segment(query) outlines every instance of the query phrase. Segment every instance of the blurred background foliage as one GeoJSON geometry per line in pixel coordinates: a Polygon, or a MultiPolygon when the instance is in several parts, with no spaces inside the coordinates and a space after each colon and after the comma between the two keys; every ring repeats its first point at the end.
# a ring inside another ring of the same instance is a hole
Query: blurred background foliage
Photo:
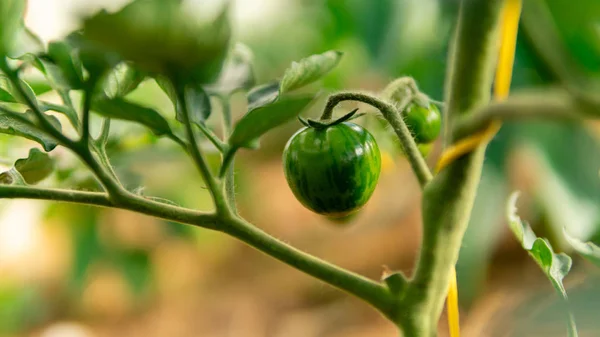
{"type": "MultiPolygon", "coordinates": [[[[115,210],[18,200],[0,202],[0,336],[86,337],[91,336],[345,336],[396,336],[395,328],[364,305],[220,234],[115,210]]],[[[555,248],[568,251],[561,234],[564,226],[576,237],[600,243],[600,123],[548,123],[506,124],[489,146],[473,215],[461,252],[458,270],[465,336],[563,336],[561,305],[542,275],[507,231],[503,208],[510,191],[524,190],[520,210],[539,236],[548,237],[555,248]]],[[[252,51],[259,84],[280,76],[291,61],[331,49],[345,52],[341,64],[319,84],[329,91],[353,88],[378,92],[392,79],[406,75],[414,76],[421,89],[435,99],[442,100],[448,47],[459,1],[452,0],[237,0],[231,5],[234,40],[245,43],[252,51]]],[[[287,188],[280,164],[281,149],[300,123],[292,122],[269,133],[257,152],[244,151],[236,163],[237,189],[242,215],[276,236],[318,256],[377,279],[384,265],[410,273],[420,240],[419,189],[393,135],[373,117],[363,121],[374,132],[387,159],[378,190],[367,207],[345,228],[303,210],[287,188]]],[[[186,157],[171,144],[130,123],[115,122],[108,154],[127,187],[172,200],[181,205],[210,209],[210,197],[186,157]]],[[[600,78],[600,3],[596,0],[545,0],[568,50],[582,72],[592,81],[600,78]]],[[[26,24],[46,42],[63,36],[76,27],[78,16],[101,8],[118,9],[125,1],[29,0],[26,24]]],[[[600,275],[578,258],[566,282],[582,336],[597,336],[600,326],[596,319],[600,301],[600,275]]],[[[512,89],[551,85],[557,81],[533,47],[535,42],[520,30],[512,89]]],[[[51,153],[57,160],[57,172],[42,184],[91,190],[99,188],[73,156],[58,148],[51,153]]],[[[149,79],[130,95],[131,99],[155,107],[173,120],[174,114],[169,98],[149,79]]],[[[0,163],[9,167],[15,159],[25,157],[33,144],[0,134],[0,163]]],[[[196,0],[201,15],[209,15],[222,5],[221,1],[196,0]]],[[[246,111],[242,94],[233,98],[233,114],[238,117],[246,111]]],[[[25,77],[33,87],[45,85],[34,72],[25,77]]],[[[208,123],[219,132],[219,113],[214,113],[208,123]]],[[[433,163],[440,151],[437,143],[428,159],[433,163]]],[[[316,104],[306,115],[317,115],[322,104],[316,104]]],[[[49,93],[42,96],[49,101],[58,99],[49,93]]],[[[445,335],[445,325],[441,322],[440,335],[445,335]]]]}

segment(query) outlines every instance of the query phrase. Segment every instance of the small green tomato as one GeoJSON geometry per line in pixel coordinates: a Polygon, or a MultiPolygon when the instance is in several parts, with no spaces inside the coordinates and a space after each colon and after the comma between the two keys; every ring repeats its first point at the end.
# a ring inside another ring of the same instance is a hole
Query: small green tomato
{"type": "Polygon", "coordinates": [[[287,181],[296,198],[307,208],[317,213],[330,217],[344,218],[357,211],[366,204],[373,193],[380,175],[381,167],[381,158],[379,149],[373,136],[367,130],[349,121],[320,128],[306,127],[300,130],[290,139],[285,148],[283,156],[284,170],[287,181]]]}
{"type": "Polygon", "coordinates": [[[439,135],[441,130],[441,115],[439,109],[434,104],[430,104],[428,108],[422,106],[418,104],[414,103],[408,107],[404,115],[404,119],[416,142],[420,144],[429,143],[433,142],[439,135]]]}

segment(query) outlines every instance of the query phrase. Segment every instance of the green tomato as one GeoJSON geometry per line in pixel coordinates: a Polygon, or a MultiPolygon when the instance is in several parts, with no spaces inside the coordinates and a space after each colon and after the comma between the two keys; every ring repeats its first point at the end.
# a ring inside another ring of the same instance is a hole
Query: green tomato
{"type": "Polygon", "coordinates": [[[408,107],[404,116],[404,119],[414,138],[417,143],[429,143],[435,140],[441,132],[441,115],[439,109],[434,104],[430,104],[428,108],[422,106],[418,104],[413,104],[408,107]]]}
{"type": "Polygon", "coordinates": [[[284,172],[288,183],[296,198],[307,208],[317,213],[331,217],[345,217],[355,212],[365,205],[374,191],[381,172],[381,158],[379,149],[373,136],[367,130],[349,121],[323,128],[306,127],[298,131],[288,142],[283,153],[284,172]]]}

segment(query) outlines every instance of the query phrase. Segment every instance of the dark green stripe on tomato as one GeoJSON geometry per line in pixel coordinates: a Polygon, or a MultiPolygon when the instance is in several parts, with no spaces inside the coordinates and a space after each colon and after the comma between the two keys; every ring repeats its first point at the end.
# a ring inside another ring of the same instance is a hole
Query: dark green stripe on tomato
{"type": "Polygon", "coordinates": [[[381,171],[381,159],[379,149],[373,136],[365,129],[349,121],[322,129],[318,129],[306,127],[298,131],[287,144],[283,154],[284,170],[287,182],[297,199],[306,207],[317,213],[329,216],[341,217],[352,213],[364,206],[371,196],[376,186],[381,171]]]}

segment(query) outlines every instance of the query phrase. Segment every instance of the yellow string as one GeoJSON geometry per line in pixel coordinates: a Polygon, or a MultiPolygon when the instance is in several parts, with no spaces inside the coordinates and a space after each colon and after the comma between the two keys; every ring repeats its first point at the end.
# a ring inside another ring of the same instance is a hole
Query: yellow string
{"type": "MultiPolygon", "coordinates": [[[[516,39],[518,30],[518,26],[522,5],[522,0],[505,0],[502,16],[501,35],[501,41],[498,62],[496,72],[494,88],[494,96],[496,100],[501,100],[507,97],[510,89],[516,44],[516,39]]],[[[463,139],[448,147],[441,156],[436,167],[436,173],[458,158],[483,144],[487,144],[495,135],[499,130],[501,126],[501,121],[494,121],[484,130],[463,139]]],[[[452,270],[447,299],[447,313],[450,337],[460,337],[459,313],[458,304],[458,293],[456,275],[456,269],[452,270]]]]}

